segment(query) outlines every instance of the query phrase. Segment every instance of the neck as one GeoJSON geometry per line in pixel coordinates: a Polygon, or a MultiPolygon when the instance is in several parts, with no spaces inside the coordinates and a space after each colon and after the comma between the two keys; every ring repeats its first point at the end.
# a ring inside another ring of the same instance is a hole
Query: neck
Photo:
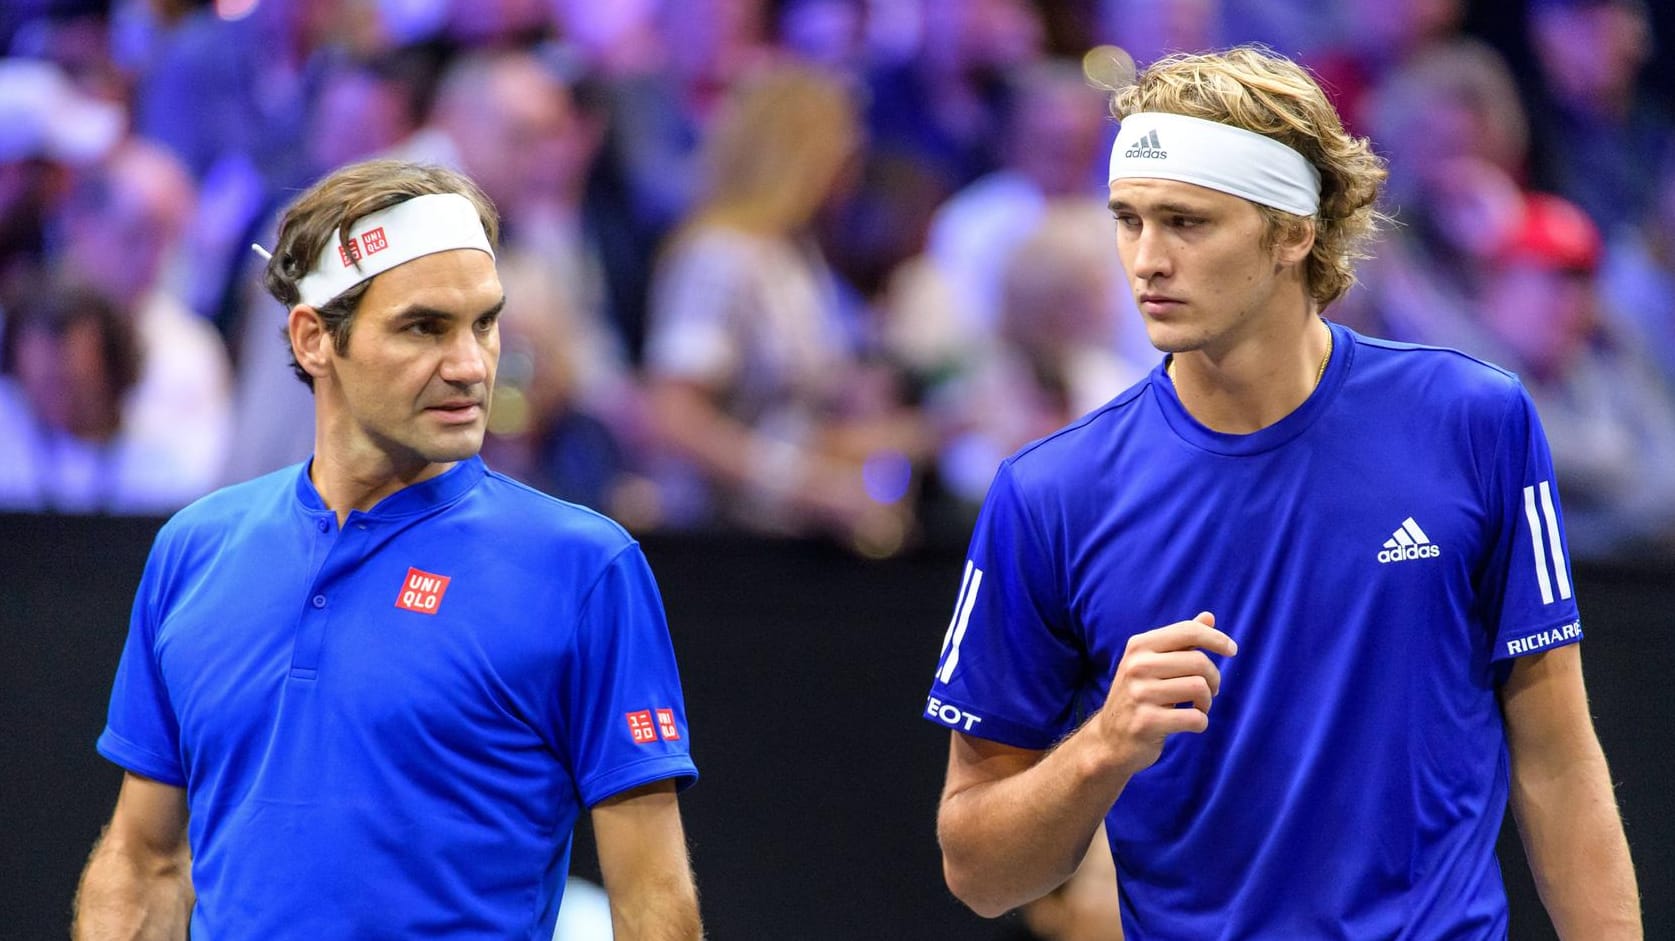
{"type": "Polygon", "coordinates": [[[336,514],[340,526],[352,511],[368,511],[383,499],[405,488],[438,476],[454,466],[456,462],[436,463],[427,461],[415,455],[406,461],[364,439],[346,445],[328,423],[323,422],[316,435],[314,454],[309,471],[311,481],[325,505],[336,514]]]}
{"type": "Polygon", "coordinates": [[[1301,405],[1315,389],[1330,353],[1331,332],[1310,306],[1307,316],[1264,326],[1261,331],[1218,348],[1206,347],[1173,355],[1169,371],[1182,405],[1200,424],[1222,433],[1249,434],[1276,423],[1301,405]]]}

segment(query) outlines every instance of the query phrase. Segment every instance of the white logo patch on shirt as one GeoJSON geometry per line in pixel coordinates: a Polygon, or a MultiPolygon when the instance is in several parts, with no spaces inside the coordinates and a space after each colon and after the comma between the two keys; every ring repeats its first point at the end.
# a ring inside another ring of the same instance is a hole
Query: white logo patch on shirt
{"type": "Polygon", "coordinates": [[[1383,549],[1377,554],[1378,561],[1385,564],[1420,559],[1440,557],[1440,547],[1433,543],[1410,515],[1396,530],[1391,537],[1383,543],[1383,549]]]}

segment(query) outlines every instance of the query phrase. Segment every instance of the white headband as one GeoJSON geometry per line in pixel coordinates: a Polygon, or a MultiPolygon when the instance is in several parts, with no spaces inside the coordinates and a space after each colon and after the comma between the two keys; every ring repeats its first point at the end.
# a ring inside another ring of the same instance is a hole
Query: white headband
{"type": "Polygon", "coordinates": [[[1317,169],[1297,151],[1272,138],[1223,123],[1170,113],[1140,112],[1123,119],[1111,154],[1108,179],[1155,178],[1191,183],[1230,194],[1297,215],[1312,216],[1319,208],[1320,178],[1317,169]]]}
{"type": "Polygon", "coordinates": [[[300,303],[319,308],[348,289],[383,272],[420,257],[453,249],[477,249],[495,256],[475,206],[467,197],[456,193],[421,195],[363,217],[352,225],[347,249],[334,236],[321,252],[311,271],[298,282],[300,303]]]}

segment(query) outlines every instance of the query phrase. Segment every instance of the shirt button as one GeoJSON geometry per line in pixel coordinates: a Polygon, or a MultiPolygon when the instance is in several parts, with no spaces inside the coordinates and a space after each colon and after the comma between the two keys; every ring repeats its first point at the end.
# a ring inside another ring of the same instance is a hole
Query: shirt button
{"type": "Polygon", "coordinates": [[[327,598],[322,594],[317,594],[312,599],[312,603],[315,608],[322,608],[326,606],[327,598]]]}
{"type": "Polygon", "coordinates": [[[318,530],[323,533],[327,532],[331,526],[325,519],[319,519],[317,523],[318,530]]]}

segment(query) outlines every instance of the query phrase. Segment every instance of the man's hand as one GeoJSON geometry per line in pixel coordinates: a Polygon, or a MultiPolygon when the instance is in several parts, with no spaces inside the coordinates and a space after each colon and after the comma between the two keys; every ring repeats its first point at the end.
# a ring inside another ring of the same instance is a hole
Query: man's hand
{"type": "Polygon", "coordinates": [[[1210,655],[1233,656],[1238,648],[1231,638],[1214,628],[1214,615],[1208,613],[1131,637],[1115,673],[1106,703],[1090,721],[1049,751],[1028,750],[953,731],[947,776],[938,822],[945,877],[952,892],[980,915],[991,918],[1046,894],[1069,878],[1087,853],[1093,834],[1133,774],[1155,763],[1169,734],[1204,731],[1208,726],[1208,711],[1220,687],[1220,672],[1210,655]]]}
{"type": "Polygon", "coordinates": [[[1100,738],[1116,751],[1125,778],[1155,763],[1168,735],[1182,732],[1199,733],[1208,728],[1208,714],[1221,682],[1220,670],[1209,655],[1234,656],[1238,650],[1235,641],[1214,627],[1215,615],[1205,611],[1194,618],[1132,636],[1115,673],[1106,702],[1092,721],[1100,738]]]}

